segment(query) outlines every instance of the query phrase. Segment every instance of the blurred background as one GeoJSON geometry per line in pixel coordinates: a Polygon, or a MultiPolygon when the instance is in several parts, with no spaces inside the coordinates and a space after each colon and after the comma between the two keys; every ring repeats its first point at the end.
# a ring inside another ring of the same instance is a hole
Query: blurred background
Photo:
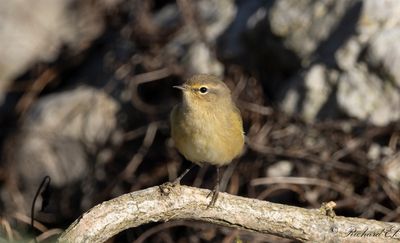
{"type": "MultiPolygon", "coordinates": [[[[245,153],[226,170],[225,176],[230,178],[225,190],[231,194],[308,208],[319,208],[323,202],[335,201],[337,215],[400,222],[400,0],[266,0],[163,0],[35,0],[0,0],[0,242],[28,239],[34,235],[44,242],[51,242],[59,232],[94,205],[122,194],[157,185],[173,179],[190,165],[174,148],[169,135],[169,111],[180,99],[180,92],[171,88],[194,74],[203,73],[216,74],[228,84],[242,113],[248,142],[245,153]],[[29,230],[30,211],[34,195],[46,174],[51,177],[49,204],[42,209],[42,197],[38,199],[36,207],[36,230],[29,230]]],[[[283,239],[195,222],[174,221],[165,223],[152,223],[120,233],[108,242],[280,242],[292,242],[283,239]]],[[[183,184],[212,189],[216,174],[213,167],[197,167],[183,179],[183,184]]]]}

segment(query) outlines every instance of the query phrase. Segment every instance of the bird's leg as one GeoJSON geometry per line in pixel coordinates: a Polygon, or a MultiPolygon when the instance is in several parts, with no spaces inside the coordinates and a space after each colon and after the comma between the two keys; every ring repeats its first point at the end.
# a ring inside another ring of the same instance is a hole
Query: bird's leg
{"type": "Polygon", "coordinates": [[[212,192],[212,197],[210,202],[208,206],[207,205],[207,209],[214,206],[216,201],[217,200],[220,189],[219,185],[220,183],[220,169],[221,168],[217,167],[217,172],[216,183],[213,190],[210,193],[207,197],[209,197],[211,194],[212,192]]]}
{"type": "Polygon", "coordinates": [[[188,168],[178,177],[171,183],[175,184],[180,184],[181,179],[196,165],[193,164],[188,168]]]}

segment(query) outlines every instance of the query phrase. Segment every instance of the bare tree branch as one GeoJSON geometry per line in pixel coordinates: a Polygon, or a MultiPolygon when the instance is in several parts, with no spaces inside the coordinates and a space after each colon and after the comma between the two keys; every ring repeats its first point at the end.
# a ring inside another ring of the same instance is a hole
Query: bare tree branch
{"type": "Polygon", "coordinates": [[[126,194],[98,205],[91,209],[73,223],[59,238],[59,242],[103,242],[120,232],[126,229],[151,222],[178,220],[197,220],[240,229],[274,235],[306,242],[400,242],[400,224],[383,222],[358,218],[351,218],[334,215],[330,207],[322,207],[318,209],[307,209],[236,196],[221,192],[214,207],[206,209],[210,199],[207,197],[209,190],[177,185],[167,183],[162,185],[126,194]]]}

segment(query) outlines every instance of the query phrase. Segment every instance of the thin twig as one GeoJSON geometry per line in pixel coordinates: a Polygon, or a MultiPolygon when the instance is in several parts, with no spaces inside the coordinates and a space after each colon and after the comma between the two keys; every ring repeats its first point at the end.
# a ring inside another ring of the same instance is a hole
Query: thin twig
{"type": "Polygon", "coordinates": [[[161,106],[157,106],[151,105],[143,101],[140,97],[138,89],[139,85],[150,82],[156,81],[160,79],[165,78],[171,75],[172,73],[171,69],[169,68],[163,68],[158,70],[152,71],[145,73],[136,75],[131,79],[130,84],[130,88],[132,92],[131,101],[134,107],[141,111],[145,113],[150,113],[154,114],[162,112],[165,112],[166,108],[167,107],[161,106]]]}
{"type": "Polygon", "coordinates": [[[52,69],[47,69],[37,78],[18,102],[16,106],[16,109],[19,113],[24,114],[33,103],[35,99],[46,86],[51,82],[52,82],[57,75],[56,71],[52,69]]]}
{"type": "Polygon", "coordinates": [[[299,177],[266,177],[264,178],[258,178],[254,179],[251,181],[251,185],[255,186],[259,185],[278,184],[288,184],[307,185],[311,185],[325,187],[333,189],[343,194],[348,196],[351,195],[351,191],[349,191],[341,185],[336,183],[321,179],[317,178],[299,177]]]}
{"type": "Polygon", "coordinates": [[[249,148],[253,150],[262,154],[269,155],[273,155],[285,157],[290,158],[294,158],[303,159],[315,163],[333,167],[342,170],[360,174],[364,174],[364,168],[359,168],[351,164],[347,164],[340,161],[335,160],[331,159],[325,161],[317,156],[312,154],[307,153],[299,150],[279,150],[260,144],[255,143],[248,139],[247,138],[246,142],[249,146],[249,148]]]}
{"type": "Polygon", "coordinates": [[[49,230],[48,230],[44,232],[38,236],[36,238],[38,242],[41,242],[47,239],[56,235],[62,234],[63,230],[58,228],[54,228],[49,230]]]}
{"type": "Polygon", "coordinates": [[[6,231],[7,239],[11,242],[13,242],[14,241],[13,232],[9,222],[3,218],[0,221],[0,225],[3,226],[5,233],[6,231]]]}
{"type": "Polygon", "coordinates": [[[126,180],[132,177],[136,170],[139,166],[143,160],[144,157],[147,153],[151,145],[152,145],[159,126],[159,122],[153,122],[151,123],[150,123],[147,129],[145,137],[144,136],[143,142],[137,153],[133,156],[131,160],[128,164],[123,172],[121,177],[126,180]]]}

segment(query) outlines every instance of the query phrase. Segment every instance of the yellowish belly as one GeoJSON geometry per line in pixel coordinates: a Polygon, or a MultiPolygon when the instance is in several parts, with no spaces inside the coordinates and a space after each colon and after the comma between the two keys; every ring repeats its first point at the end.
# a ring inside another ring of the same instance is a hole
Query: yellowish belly
{"type": "Polygon", "coordinates": [[[229,163],[242,152],[244,141],[244,137],[241,124],[231,123],[232,124],[218,120],[209,120],[201,123],[197,123],[198,120],[188,119],[190,120],[180,120],[176,121],[171,124],[171,134],[177,148],[184,156],[187,159],[195,163],[207,163],[219,166],[225,165],[229,163]]]}

